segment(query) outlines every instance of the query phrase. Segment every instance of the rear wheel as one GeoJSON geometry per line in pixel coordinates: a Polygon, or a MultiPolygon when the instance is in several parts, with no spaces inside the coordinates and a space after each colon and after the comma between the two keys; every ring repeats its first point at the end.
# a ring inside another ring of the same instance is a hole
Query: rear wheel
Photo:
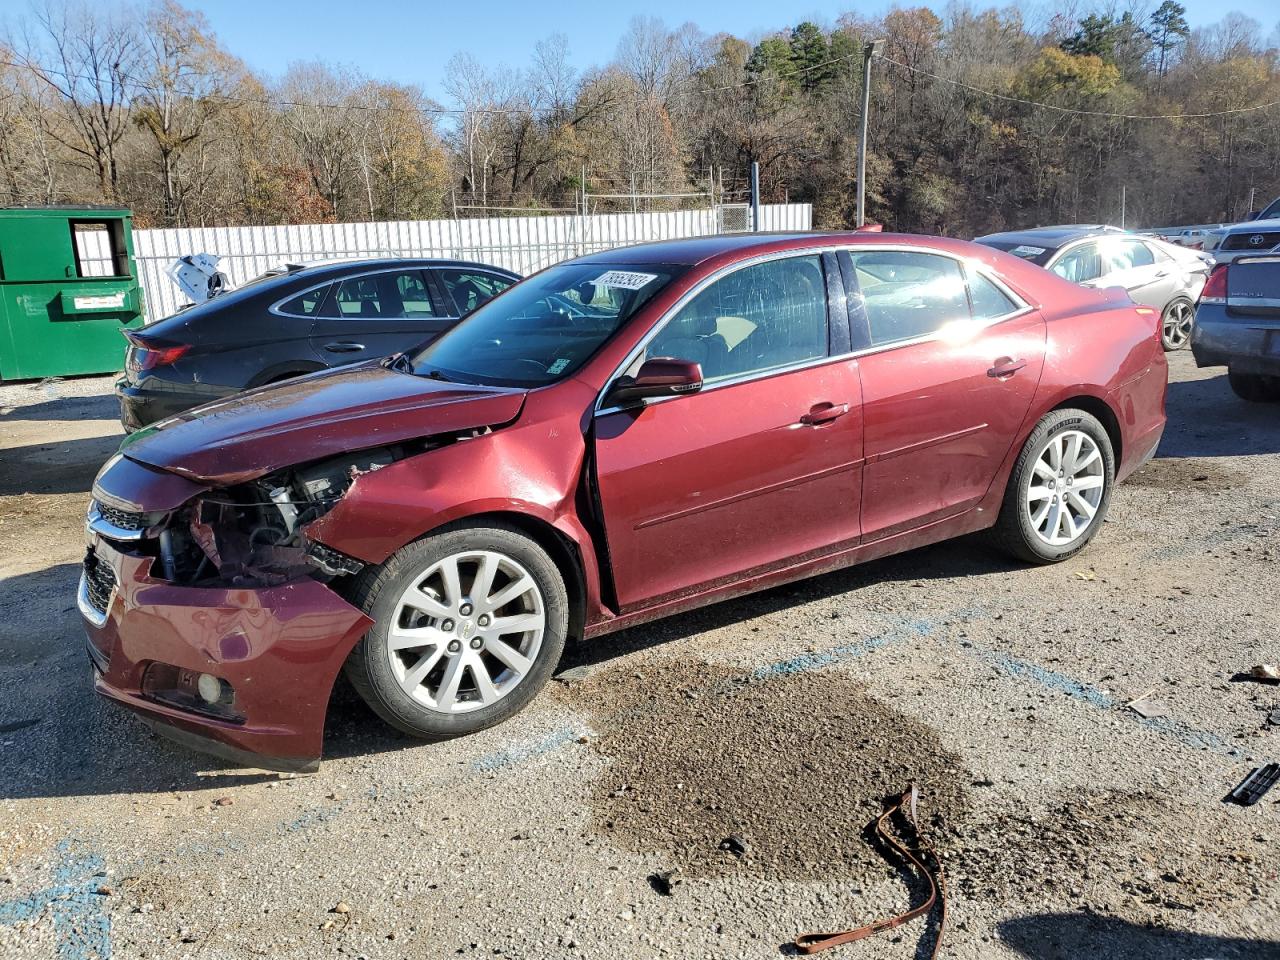
{"type": "Polygon", "coordinates": [[[345,669],[354,687],[376,713],[397,729],[421,739],[438,740],[472,733],[506,720],[528,704],[548,680],[563,651],[568,623],[568,601],[563,579],[548,555],[532,540],[508,526],[463,525],[428,537],[404,548],[379,567],[362,574],[355,591],[358,603],[376,622],[354,650],[345,669]]]}
{"type": "Polygon", "coordinates": [[[1164,351],[1169,352],[1184,349],[1189,345],[1194,319],[1195,311],[1190,301],[1184,298],[1178,298],[1167,304],[1162,314],[1161,327],[1161,341],[1164,351]]]}
{"type": "Polygon", "coordinates": [[[1042,419],[1025,443],[1012,472],[993,535],[1000,548],[1025,561],[1042,564],[1063,561],[1081,551],[1105,520],[1115,475],[1114,453],[1107,431],[1097,419],[1083,410],[1067,409],[1052,412],[1042,419]]]}
{"type": "Polygon", "coordinates": [[[1273,402],[1280,401],[1280,377],[1257,374],[1244,374],[1228,367],[1228,381],[1233,392],[1242,399],[1252,402],[1273,402]]]}

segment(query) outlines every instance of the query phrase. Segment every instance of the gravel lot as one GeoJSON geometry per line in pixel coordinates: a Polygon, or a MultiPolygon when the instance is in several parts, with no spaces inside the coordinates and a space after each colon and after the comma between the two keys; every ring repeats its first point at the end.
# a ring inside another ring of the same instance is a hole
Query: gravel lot
{"type": "MultiPolygon", "coordinates": [[[[884,795],[920,781],[922,814],[947,864],[950,924],[943,956],[961,958],[1280,958],[1280,788],[1251,809],[1224,804],[1221,797],[1257,763],[1280,759],[1279,688],[1232,680],[1235,673],[1280,656],[1280,408],[1247,405],[1230,394],[1222,371],[1197,371],[1185,353],[1172,362],[1168,430],[1158,458],[1114,496],[1110,522],[1084,554],[1062,566],[1032,569],[1010,564],[971,539],[940,545],[629,631],[571,652],[574,680],[557,683],[515,722],[462,741],[423,746],[391,734],[345,689],[331,706],[326,762],[317,776],[293,778],[227,767],[158,740],[136,719],[93,698],[73,599],[89,483],[120,437],[108,379],[0,386],[0,957],[157,958],[709,957],[776,957],[799,931],[850,927],[904,909],[916,885],[878,855],[862,834],[884,795]],[[1169,715],[1145,720],[1125,705],[1150,690],[1169,715]],[[743,856],[719,848],[731,833],[745,841],[743,856]]],[[[928,957],[923,920],[832,954],[849,958],[928,957]]]]}

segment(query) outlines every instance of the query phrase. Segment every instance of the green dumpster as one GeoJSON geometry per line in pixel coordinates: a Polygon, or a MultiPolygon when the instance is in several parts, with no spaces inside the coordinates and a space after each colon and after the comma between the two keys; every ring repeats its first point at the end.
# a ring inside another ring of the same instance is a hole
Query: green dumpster
{"type": "Polygon", "coordinates": [[[133,253],[130,211],[115,207],[44,207],[0,208],[0,380],[15,380],[79,374],[108,373],[122,369],[126,342],[119,331],[142,324],[144,305],[133,253]]]}

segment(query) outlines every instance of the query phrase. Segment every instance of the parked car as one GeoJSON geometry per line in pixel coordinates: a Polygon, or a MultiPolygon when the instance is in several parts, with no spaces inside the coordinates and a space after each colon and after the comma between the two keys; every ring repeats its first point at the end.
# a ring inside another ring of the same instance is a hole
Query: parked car
{"type": "Polygon", "coordinates": [[[1215,266],[1197,304],[1196,325],[1192,340],[1192,352],[1199,367],[1227,365],[1230,388],[1241,398],[1255,402],[1280,401],[1280,254],[1243,257],[1215,266]]]}
{"type": "Polygon", "coordinates": [[[368,259],[279,268],[245,285],[142,328],[122,331],[128,341],[124,372],[116,385],[123,424],[128,431],[236,392],[336,366],[381,357],[412,348],[449,328],[461,317],[520,279],[506,269],[464,261],[429,259],[368,259]]]}
{"type": "Polygon", "coordinates": [[[1085,289],[989,247],[953,240],[871,233],[731,235],[639,245],[564,262],[521,282],[421,349],[252,391],[135,433],[96,478],[80,598],[97,689],[190,745],[265,767],[313,768],[319,760],[326,704],[339,670],[391,726],[429,740],[471,733],[511,717],[549,680],[567,641],[587,639],[729,597],[982,529],[1019,559],[1048,564],[1075,556],[1102,527],[1114,486],[1152,456],[1163,430],[1167,365],[1158,338],[1158,313],[1118,292],[1085,289]]]}
{"type": "Polygon", "coordinates": [[[1269,252],[1280,249],[1280,211],[1275,215],[1269,214],[1270,207],[1264,213],[1269,215],[1240,223],[1226,226],[1207,234],[1203,248],[1218,263],[1228,263],[1239,257],[1269,252]]]}
{"type": "Polygon", "coordinates": [[[1211,267],[1211,260],[1197,253],[1152,237],[1139,236],[1106,226],[1070,225],[988,235],[977,238],[976,242],[1006,251],[1041,266],[1070,281],[1093,287],[1123,286],[1135,302],[1156,308],[1161,312],[1161,343],[1167,352],[1187,347],[1194,319],[1194,305],[1211,267]]]}

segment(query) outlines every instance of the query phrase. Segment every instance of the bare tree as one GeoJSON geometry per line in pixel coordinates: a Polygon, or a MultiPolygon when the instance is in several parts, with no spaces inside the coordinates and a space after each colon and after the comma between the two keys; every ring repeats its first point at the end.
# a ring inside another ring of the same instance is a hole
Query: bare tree
{"type": "Polygon", "coordinates": [[[36,28],[28,33],[18,59],[57,96],[58,107],[67,122],[49,128],[49,133],[94,174],[104,199],[119,201],[117,149],[129,126],[128,106],[139,49],[136,27],[124,15],[81,6],[57,6],[49,0],[35,15],[36,28]]]}

